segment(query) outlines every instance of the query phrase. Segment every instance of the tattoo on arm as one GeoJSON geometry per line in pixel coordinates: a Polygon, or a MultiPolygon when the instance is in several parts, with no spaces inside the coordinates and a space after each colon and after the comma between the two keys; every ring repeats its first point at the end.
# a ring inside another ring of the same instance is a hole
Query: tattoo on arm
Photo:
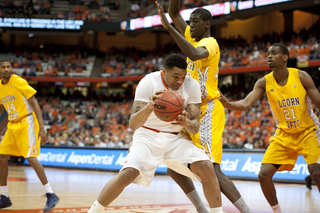
{"type": "Polygon", "coordinates": [[[191,120],[195,120],[199,121],[200,119],[200,104],[189,104],[186,109],[186,110],[188,114],[188,119],[191,120]]]}
{"type": "Polygon", "coordinates": [[[200,114],[200,104],[189,104],[186,110],[188,114],[188,119],[191,121],[186,129],[189,132],[194,134],[198,132],[199,128],[200,114]]]}
{"type": "Polygon", "coordinates": [[[132,115],[140,111],[144,106],[148,104],[147,102],[138,101],[134,101],[132,108],[131,115],[132,115]]]}

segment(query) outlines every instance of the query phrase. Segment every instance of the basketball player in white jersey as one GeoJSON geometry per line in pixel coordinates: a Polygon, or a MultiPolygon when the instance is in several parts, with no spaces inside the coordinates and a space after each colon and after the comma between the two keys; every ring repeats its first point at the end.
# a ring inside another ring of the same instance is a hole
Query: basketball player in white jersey
{"type": "Polygon", "coordinates": [[[186,70],[187,64],[185,58],[177,54],[172,54],[166,58],[163,70],[146,75],[139,83],[137,87],[130,120],[129,125],[131,129],[135,130],[132,144],[129,150],[125,164],[118,174],[106,184],[99,196],[90,209],[88,213],[101,213],[113,200],[117,198],[126,186],[133,182],[134,183],[148,187],[154,176],[156,168],[163,162],[171,169],[181,174],[202,182],[204,193],[209,204],[211,213],[222,213],[222,207],[220,189],[217,179],[212,178],[214,173],[213,165],[203,150],[193,145],[191,139],[183,130],[193,133],[197,133],[199,129],[200,108],[201,96],[200,88],[197,81],[186,75],[186,70]],[[159,92],[166,89],[175,91],[181,95],[184,100],[185,106],[185,111],[172,123],[162,121],[156,117],[153,111],[153,104],[152,100],[156,99],[159,92]]]}

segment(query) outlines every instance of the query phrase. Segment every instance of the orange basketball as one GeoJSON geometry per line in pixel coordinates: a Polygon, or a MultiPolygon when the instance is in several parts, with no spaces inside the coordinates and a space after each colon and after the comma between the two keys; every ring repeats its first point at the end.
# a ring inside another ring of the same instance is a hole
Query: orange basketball
{"type": "Polygon", "coordinates": [[[177,117],[177,116],[183,112],[184,108],[184,102],[182,98],[178,93],[170,91],[165,91],[161,93],[160,93],[158,98],[154,100],[154,112],[159,119],[163,121],[170,122],[174,121],[177,117]]]}

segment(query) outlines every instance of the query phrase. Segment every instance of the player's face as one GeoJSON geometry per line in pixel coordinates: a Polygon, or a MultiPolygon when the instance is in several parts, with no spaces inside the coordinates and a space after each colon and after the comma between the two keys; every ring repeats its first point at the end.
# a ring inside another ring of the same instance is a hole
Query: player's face
{"type": "Polygon", "coordinates": [[[10,78],[12,70],[12,67],[10,62],[3,61],[5,62],[1,62],[0,65],[0,75],[2,79],[6,79],[10,78]]]}
{"type": "Polygon", "coordinates": [[[177,68],[179,67],[175,67],[171,70],[165,70],[164,68],[164,72],[163,75],[164,81],[169,88],[176,91],[177,90],[180,88],[183,83],[185,79],[186,74],[186,70],[185,69],[177,68]]]}
{"type": "Polygon", "coordinates": [[[199,14],[191,14],[190,19],[189,26],[190,24],[190,34],[192,38],[196,38],[197,41],[197,38],[201,38],[205,32],[206,30],[206,22],[201,19],[199,14]]]}
{"type": "Polygon", "coordinates": [[[267,61],[269,68],[279,67],[283,66],[284,62],[286,65],[287,61],[287,55],[284,55],[278,46],[272,46],[268,49],[267,54],[267,61]]]}

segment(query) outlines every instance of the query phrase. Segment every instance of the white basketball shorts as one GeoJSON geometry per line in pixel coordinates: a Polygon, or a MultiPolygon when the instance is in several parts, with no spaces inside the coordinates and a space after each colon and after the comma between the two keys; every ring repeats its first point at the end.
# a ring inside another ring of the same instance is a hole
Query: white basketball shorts
{"type": "Polygon", "coordinates": [[[134,180],[134,183],[148,187],[154,176],[156,168],[163,162],[171,169],[181,174],[201,182],[200,178],[193,174],[188,167],[187,165],[197,161],[210,160],[205,151],[195,146],[192,142],[189,136],[185,133],[181,132],[176,135],[169,133],[156,132],[152,130],[140,128],[134,133],[132,144],[130,148],[124,165],[121,170],[129,167],[137,169],[141,174],[134,180]]]}

